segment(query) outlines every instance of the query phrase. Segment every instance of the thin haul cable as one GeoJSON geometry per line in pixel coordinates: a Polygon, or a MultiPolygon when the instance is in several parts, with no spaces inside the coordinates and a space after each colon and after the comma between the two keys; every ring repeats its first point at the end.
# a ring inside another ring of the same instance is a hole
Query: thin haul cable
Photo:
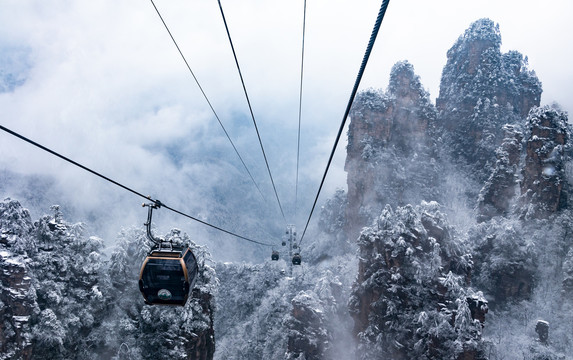
{"type": "Polygon", "coordinates": [[[253,175],[252,175],[243,159],[219,117],[194,73],[191,68],[188,62],[182,52],[170,30],[163,18],[159,10],[156,6],[153,0],[150,0],[155,10],[168,33],[179,53],[205,99],[214,115],[220,125],[226,136],[240,160],[242,164],[264,201],[267,201],[260,188],[254,179],[253,175]]]}
{"type": "Polygon", "coordinates": [[[185,217],[217,230],[228,234],[243,240],[265,246],[274,246],[274,245],[257,241],[237,234],[219,227],[206,222],[168,206],[162,202],[156,199],[154,199],[118,182],[75,161],[24,136],[1,125],[0,124],[0,129],[20,139],[45,151],[78,167],[109,182],[122,188],[123,189],[163,207],[185,217]]]}
{"type": "Polygon", "coordinates": [[[246,88],[235,50],[227,23],[222,6],[220,0],[218,0],[219,7],[227,34],[233,54],[240,78],[246,99],[250,112],[256,132],[260,146],[268,172],[272,185],[282,216],[286,223],[286,218],[278,195],[273,177],[270,168],[260,135],[251,104],[246,88]]]}
{"type": "Polygon", "coordinates": [[[296,174],[295,187],[295,221],[296,219],[297,212],[297,208],[299,173],[300,152],[301,124],[302,104],[303,94],[303,84],[304,64],[305,42],[306,18],[306,0],[304,0],[303,20],[302,35],[301,65],[300,78],[299,106],[298,113],[298,124],[297,147],[296,174]]]}

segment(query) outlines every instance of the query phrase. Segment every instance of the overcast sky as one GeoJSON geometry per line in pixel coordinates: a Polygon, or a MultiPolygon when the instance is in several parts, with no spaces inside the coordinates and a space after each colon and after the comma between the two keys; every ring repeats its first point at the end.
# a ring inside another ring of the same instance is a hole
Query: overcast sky
{"type": "MultiPolygon", "coordinates": [[[[205,199],[200,184],[216,180],[204,148],[227,149],[234,155],[212,113],[149,1],[141,0],[50,1],[0,0],[0,74],[22,84],[0,95],[0,123],[138,190],[183,205],[214,200],[205,199]],[[169,152],[172,147],[186,148],[175,156],[169,152]],[[206,158],[200,162],[193,154],[206,158]]],[[[481,0],[391,0],[375,47],[360,88],[386,88],[391,67],[398,60],[409,60],[434,100],[438,95],[438,86],[447,51],[472,22],[485,16],[500,24],[503,51],[516,50],[527,56],[543,85],[542,103],[559,102],[567,112],[573,110],[572,23],[573,6],[570,0],[481,0]]],[[[222,0],[223,6],[272,171],[279,175],[279,194],[286,198],[293,196],[300,67],[303,1],[251,0],[222,0]]],[[[377,0],[308,0],[307,7],[306,42],[302,124],[301,179],[310,190],[317,187],[358,70],[381,2],[377,0]]],[[[260,170],[262,158],[253,144],[257,141],[216,0],[155,0],[158,7],[214,107],[249,164],[260,170]]],[[[53,174],[79,208],[101,207],[120,196],[127,203],[141,201],[124,192],[3,133],[0,137],[0,168],[19,173],[53,174]]],[[[345,185],[343,143],[325,189],[327,193],[345,185]]],[[[140,209],[122,222],[139,224],[140,209]]],[[[269,179],[257,179],[267,192],[269,179]]]]}

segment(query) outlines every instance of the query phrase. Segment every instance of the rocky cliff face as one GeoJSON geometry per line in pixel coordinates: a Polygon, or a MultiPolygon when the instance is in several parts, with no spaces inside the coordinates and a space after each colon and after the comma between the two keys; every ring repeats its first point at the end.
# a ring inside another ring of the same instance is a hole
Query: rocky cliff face
{"type": "Polygon", "coordinates": [[[198,290],[196,287],[193,291],[191,302],[195,304],[195,313],[192,315],[197,318],[200,313],[202,323],[209,325],[207,328],[197,329],[192,333],[191,337],[186,344],[185,353],[187,354],[187,358],[193,360],[209,360],[213,359],[215,352],[215,344],[214,317],[213,297],[212,293],[199,288],[198,290]]]}
{"type": "MultiPolygon", "coordinates": [[[[523,300],[530,299],[537,284],[540,271],[539,267],[549,267],[549,264],[540,264],[538,258],[544,258],[535,248],[546,249],[553,245],[552,235],[541,238],[533,238],[524,229],[529,225],[534,226],[536,220],[544,220],[554,218],[567,209],[567,199],[568,179],[565,172],[565,165],[569,160],[567,150],[570,146],[569,142],[570,132],[566,114],[558,109],[546,106],[533,108],[522,126],[525,130],[525,141],[522,142],[523,133],[514,125],[505,125],[506,136],[501,147],[496,152],[498,159],[491,175],[482,189],[478,202],[478,220],[486,222],[472,229],[471,240],[475,245],[476,285],[486,290],[493,305],[503,304],[509,300],[523,300]],[[512,220],[517,215],[520,220],[512,220]]],[[[566,231],[562,237],[565,243],[559,246],[560,250],[553,255],[559,264],[570,245],[566,231]]],[[[569,285],[568,275],[565,270],[563,284],[565,290],[569,285]]],[[[567,228],[567,224],[563,222],[562,227],[567,228]]]]}
{"type": "Polygon", "coordinates": [[[569,145],[569,134],[566,114],[556,109],[547,107],[533,108],[527,119],[528,132],[525,162],[522,172],[521,192],[525,203],[523,216],[542,218],[563,209],[567,206],[565,169],[565,150],[569,145]]]}
{"type": "Polygon", "coordinates": [[[472,266],[471,257],[460,241],[456,239],[437,203],[423,203],[417,207],[407,206],[393,211],[388,205],[373,226],[364,230],[359,238],[360,258],[357,280],[348,306],[355,321],[355,334],[361,343],[362,358],[417,359],[421,358],[442,359],[482,359],[481,328],[487,308],[487,301],[467,287],[472,266]],[[451,344],[461,340],[466,345],[457,348],[451,344]]]}
{"type": "Polygon", "coordinates": [[[429,99],[429,95],[423,88],[419,78],[414,72],[413,66],[407,62],[399,62],[393,67],[390,78],[390,83],[386,92],[369,90],[359,94],[350,113],[351,121],[349,126],[346,165],[348,190],[346,216],[346,234],[352,238],[357,238],[362,227],[368,225],[383,208],[385,204],[402,205],[412,202],[419,202],[420,198],[429,195],[424,189],[431,190],[431,187],[420,188],[414,184],[431,184],[435,179],[429,133],[436,116],[435,110],[429,99]]]}
{"type": "Polygon", "coordinates": [[[502,125],[507,124],[514,124],[525,118],[532,107],[539,105],[542,90],[541,85],[534,72],[528,69],[527,58],[514,50],[504,54],[500,52],[501,38],[499,26],[489,19],[480,19],[472,24],[446,54],[448,59],[442,73],[439,96],[436,103],[439,114],[437,123],[443,139],[452,149],[452,153],[484,178],[489,175],[489,171],[483,171],[487,164],[495,161],[494,151],[500,145],[503,138],[502,125]]]}
{"type": "Polygon", "coordinates": [[[448,52],[448,60],[443,72],[435,111],[427,99],[410,64],[402,62],[393,68],[387,92],[368,90],[358,96],[351,113],[346,164],[348,190],[345,231],[350,241],[358,237],[359,261],[358,276],[349,305],[363,358],[385,356],[392,359],[431,358],[479,359],[484,357],[479,324],[484,324],[488,301],[469,290],[470,285],[483,291],[497,312],[515,301],[535,301],[537,288],[556,281],[547,274],[564,273],[557,286],[566,294],[571,293],[571,241],[568,235],[570,211],[567,205],[568,183],[572,178],[565,169],[570,163],[569,125],[566,114],[554,107],[540,107],[541,84],[523,56],[515,50],[502,54],[499,27],[486,18],[472,24],[448,52]],[[429,200],[446,203],[449,215],[461,210],[470,214],[461,220],[463,239],[458,239],[439,212],[425,202],[415,209],[410,205],[429,200]],[[459,192],[464,204],[447,202],[453,192],[459,192]],[[447,348],[455,338],[466,346],[447,348]],[[564,223],[551,227],[552,218],[564,223]],[[449,246],[457,250],[451,252],[443,251],[449,246]],[[438,328],[426,324],[427,319],[438,328]]]}
{"type": "Polygon", "coordinates": [[[479,195],[478,202],[478,221],[485,221],[497,216],[505,216],[509,214],[511,210],[511,203],[515,199],[518,185],[518,170],[520,166],[521,149],[522,149],[521,143],[523,136],[521,132],[516,126],[507,124],[503,128],[505,135],[502,145],[497,149],[496,154],[497,160],[493,169],[492,173],[486,182],[479,195]]]}
{"type": "Polygon", "coordinates": [[[565,169],[568,160],[567,149],[571,147],[569,142],[570,132],[567,118],[567,114],[557,109],[547,106],[532,108],[524,124],[526,135],[525,143],[522,144],[523,133],[518,126],[506,124],[503,128],[506,135],[500,148],[496,151],[497,161],[489,178],[482,189],[478,201],[479,221],[488,220],[495,216],[508,216],[512,210],[509,205],[517,199],[518,181],[521,197],[518,211],[523,219],[538,218],[544,218],[566,208],[568,184],[565,169]],[[521,154],[525,152],[523,162],[521,154]]]}
{"type": "MultiPolygon", "coordinates": [[[[406,62],[397,63],[392,70],[387,92],[368,90],[358,95],[350,115],[346,164],[348,191],[348,204],[346,214],[346,235],[356,239],[362,227],[368,225],[386,205],[399,206],[424,200],[440,200],[438,187],[444,178],[442,163],[447,159],[454,159],[457,171],[469,173],[474,180],[483,185],[491,174],[498,160],[496,173],[492,179],[496,184],[482,191],[480,210],[484,218],[508,212],[509,203],[503,203],[514,189],[510,183],[515,180],[506,170],[516,167],[516,163],[504,163],[507,157],[499,153],[496,160],[496,152],[506,137],[504,125],[516,125],[516,131],[533,106],[540,105],[541,85],[534,72],[528,69],[527,58],[515,51],[500,53],[501,37],[498,25],[485,18],[473,23],[448,51],[448,60],[442,72],[439,97],[434,108],[414,71],[412,65],[406,62]],[[497,197],[499,191],[505,191],[503,198],[497,197]]],[[[501,152],[516,151],[510,143],[519,139],[508,139],[501,152]]],[[[469,201],[475,203],[477,196],[475,192],[469,201]]]]}
{"type": "Polygon", "coordinates": [[[288,355],[288,359],[298,359],[303,358],[309,360],[319,360],[325,358],[325,351],[329,343],[329,335],[326,326],[325,311],[321,302],[314,292],[310,291],[302,291],[292,299],[292,317],[287,325],[289,329],[287,351],[288,355]]]}
{"type": "Polygon", "coordinates": [[[474,263],[474,273],[473,284],[485,292],[492,305],[499,305],[508,301],[529,299],[535,285],[535,276],[538,264],[534,241],[523,228],[523,224],[513,221],[508,222],[501,218],[495,218],[470,229],[470,238],[474,245],[473,257],[474,263]]]}
{"type": "Polygon", "coordinates": [[[31,284],[27,263],[29,259],[23,256],[15,256],[5,251],[0,251],[0,267],[2,271],[0,275],[0,286],[3,290],[0,294],[0,342],[0,350],[3,355],[0,355],[0,359],[30,359],[32,355],[29,321],[35,309],[35,292],[31,284]]]}
{"type": "Polygon", "coordinates": [[[359,94],[351,111],[346,164],[348,191],[348,203],[346,213],[346,235],[352,239],[357,237],[362,227],[368,225],[386,205],[399,206],[424,200],[441,200],[439,187],[444,180],[444,171],[450,159],[454,160],[456,171],[484,186],[479,198],[477,192],[469,193],[468,202],[475,204],[477,199],[481,220],[508,213],[515,189],[521,150],[519,132],[530,109],[539,105],[542,89],[534,71],[528,69],[527,59],[517,51],[500,52],[501,36],[498,25],[488,19],[480,19],[472,24],[448,51],[448,59],[442,73],[439,96],[436,100],[437,113],[413,70],[412,65],[406,62],[397,63],[392,70],[387,92],[369,90],[359,94]]]}
{"type": "Polygon", "coordinates": [[[28,211],[22,208],[18,202],[9,199],[0,203],[0,349],[0,359],[32,359],[32,338],[30,332],[30,318],[37,310],[35,289],[32,284],[30,265],[31,261],[25,250],[31,247],[33,225],[28,211]],[[14,222],[17,226],[11,226],[14,222]]]}

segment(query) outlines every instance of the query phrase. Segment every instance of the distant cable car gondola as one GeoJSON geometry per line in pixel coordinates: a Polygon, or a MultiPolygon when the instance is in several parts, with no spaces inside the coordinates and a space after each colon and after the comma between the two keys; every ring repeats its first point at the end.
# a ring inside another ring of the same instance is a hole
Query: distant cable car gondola
{"type": "Polygon", "coordinates": [[[198,272],[198,267],[196,259],[190,248],[186,245],[179,245],[154,238],[151,233],[151,224],[152,210],[161,207],[160,203],[143,205],[149,207],[148,220],[145,224],[147,228],[147,236],[155,245],[150,251],[144,261],[140,271],[139,282],[139,287],[146,304],[153,305],[157,304],[166,305],[185,305],[188,299],[189,295],[195,284],[198,272]]]}
{"type": "Polygon", "coordinates": [[[292,264],[295,265],[301,265],[301,257],[299,253],[295,253],[292,258],[292,264]]]}
{"type": "Polygon", "coordinates": [[[272,251],[271,260],[276,261],[280,260],[279,259],[279,252],[275,250],[272,251]]]}

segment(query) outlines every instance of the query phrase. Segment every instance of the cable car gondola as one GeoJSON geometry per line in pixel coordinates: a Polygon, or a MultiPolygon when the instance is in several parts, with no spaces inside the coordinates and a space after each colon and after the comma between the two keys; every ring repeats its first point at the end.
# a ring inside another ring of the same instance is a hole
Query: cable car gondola
{"type": "Polygon", "coordinates": [[[272,251],[271,260],[276,261],[280,260],[279,259],[279,252],[275,250],[272,251]]]}
{"type": "Polygon", "coordinates": [[[292,264],[295,265],[301,265],[301,257],[299,253],[295,253],[292,258],[292,264]]]}
{"type": "Polygon", "coordinates": [[[159,239],[153,237],[150,229],[151,225],[152,209],[160,207],[160,204],[144,204],[144,206],[149,206],[148,219],[146,224],[147,230],[147,236],[155,245],[148,254],[141,267],[139,279],[139,287],[144,299],[145,303],[151,305],[177,305],[184,306],[188,300],[189,294],[195,284],[198,272],[198,267],[196,259],[190,248],[186,245],[179,245],[159,239]]]}

